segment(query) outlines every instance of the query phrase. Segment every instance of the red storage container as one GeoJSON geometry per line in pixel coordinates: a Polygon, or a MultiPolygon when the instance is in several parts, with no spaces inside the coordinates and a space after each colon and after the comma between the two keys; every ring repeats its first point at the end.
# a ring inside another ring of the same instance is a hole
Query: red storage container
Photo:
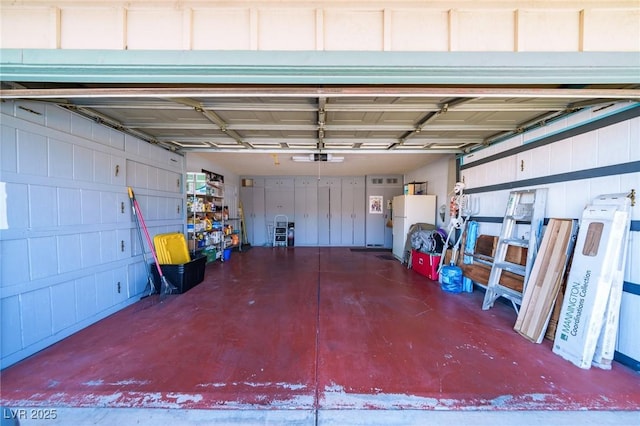
{"type": "Polygon", "coordinates": [[[413,269],[420,274],[425,276],[431,280],[438,281],[438,268],[440,261],[441,256],[436,254],[428,254],[412,250],[412,269],[413,269]]]}

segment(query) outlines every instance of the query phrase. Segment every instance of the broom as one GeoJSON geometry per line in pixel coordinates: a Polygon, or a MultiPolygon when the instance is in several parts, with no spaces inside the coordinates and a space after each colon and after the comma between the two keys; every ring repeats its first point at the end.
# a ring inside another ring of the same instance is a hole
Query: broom
{"type": "MultiPolygon", "coordinates": [[[[161,282],[160,289],[160,293],[165,295],[177,292],[177,287],[168,281],[164,275],[158,261],[156,251],[151,239],[142,214],[139,204],[136,199],[131,187],[128,187],[129,196],[134,207],[134,214],[137,213],[136,217],[140,226],[146,237],[147,242],[150,248],[161,282]]],[[[143,251],[144,253],[144,246],[143,251]]]]}

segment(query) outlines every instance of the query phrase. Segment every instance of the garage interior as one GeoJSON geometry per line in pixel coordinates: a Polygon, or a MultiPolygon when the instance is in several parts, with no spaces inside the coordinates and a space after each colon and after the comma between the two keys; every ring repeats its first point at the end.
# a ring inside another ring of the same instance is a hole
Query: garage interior
{"type": "Polygon", "coordinates": [[[640,268],[634,260],[640,248],[638,207],[632,210],[621,322],[624,328],[611,369],[580,369],[552,352],[553,340],[532,344],[513,330],[518,308],[504,297],[483,310],[484,287],[457,294],[443,291],[439,282],[421,275],[393,256],[388,224],[370,234],[369,196],[382,194],[370,184],[379,179],[397,182],[383,195],[384,223],[392,217],[387,202],[412,182],[426,182],[427,193],[437,197],[434,226],[447,230],[451,219],[449,200],[458,181],[480,205],[473,217],[484,234],[498,235],[511,189],[550,187],[545,219],[580,218],[584,205],[603,192],[635,194],[640,186],[640,29],[635,2],[456,2],[451,10],[439,2],[281,2],[197,3],[132,2],[113,6],[99,0],[85,6],[71,2],[2,2],[0,204],[2,351],[0,403],[4,420],[30,424],[48,415],[49,424],[385,424],[636,424],[640,402],[639,357],[640,268]],[[224,175],[224,205],[233,219],[244,214],[244,181],[289,181],[291,192],[299,180],[322,183],[360,177],[368,189],[361,202],[363,238],[325,242],[320,224],[306,241],[296,226],[296,244],[273,248],[273,212],[262,213],[264,223],[248,218],[234,225],[241,233],[249,222],[258,228],[226,259],[207,262],[203,281],[183,294],[147,295],[150,247],[138,239],[126,187],[134,189],[153,235],[174,232],[188,234],[186,173],[206,171],[224,175]]]}
{"type": "MultiPolygon", "coordinates": [[[[489,311],[481,311],[483,291],[458,295],[442,292],[438,283],[409,270],[387,251],[337,247],[271,247],[267,244],[233,254],[231,261],[208,263],[204,282],[182,295],[147,297],[2,371],[4,406],[54,407],[67,417],[89,421],[100,415],[97,407],[109,407],[111,416],[122,415],[118,408],[144,410],[136,415],[155,421],[176,416],[156,410],[186,410],[195,422],[306,424],[312,423],[397,424],[448,421],[455,417],[435,418],[434,411],[487,413],[476,421],[511,423],[528,411],[546,421],[571,421],[587,412],[593,421],[623,423],[635,416],[639,401],[637,371],[616,363],[612,371],[578,370],[551,352],[551,340],[534,346],[512,331],[516,313],[509,303],[498,303],[489,311]]],[[[51,98],[55,104],[111,126],[118,118],[120,130],[150,132],[153,144],[198,155],[214,145],[223,166],[242,175],[298,175],[300,164],[287,160],[299,149],[318,149],[318,144],[345,158],[344,163],[302,164],[338,176],[346,174],[330,167],[359,164],[358,174],[371,175],[373,168],[395,174],[432,156],[438,158],[475,149],[485,141],[585,107],[635,95],[635,89],[628,86],[602,89],[518,88],[528,94],[478,100],[478,93],[514,92],[513,88],[476,88],[454,98],[441,96],[442,88],[331,88],[331,93],[367,93],[366,97],[315,98],[327,88],[269,88],[269,92],[305,93],[306,98],[292,97],[215,98],[220,88],[206,88],[215,100],[181,98],[179,102],[146,95],[119,99],[115,92],[131,93],[140,89],[105,89],[111,98],[95,97],[96,88],[29,88],[25,85],[2,92],[10,97],[51,98]],[[314,124],[325,110],[325,130],[314,124]],[[344,124],[354,115],[363,120],[357,125],[344,124]],[[394,148],[386,138],[405,141],[394,148]],[[211,114],[220,129],[210,130],[211,114]],[[432,111],[415,111],[427,103],[432,111]],[[420,96],[399,96],[416,91],[420,96]],[[387,155],[373,151],[399,151],[387,155]],[[317,141],[323,130],[327,139],[317,141]],[[585,99],[584,94],[603,96],[585,99]]],[[[444,91],[463,92],[460,87],[444,91]]]]}

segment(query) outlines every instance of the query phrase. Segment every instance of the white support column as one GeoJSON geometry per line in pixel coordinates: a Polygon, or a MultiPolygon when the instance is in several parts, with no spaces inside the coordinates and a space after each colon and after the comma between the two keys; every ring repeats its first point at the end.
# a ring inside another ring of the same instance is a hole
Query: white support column
{"type": "Polygon", "coordinates": [[[316,37],[316,45],[315,49],[318,51],[324,51],[324,10],[320,8],[315,10],[315,17],[316,27],[315,31],[316,37]]]}
{"type": "Polygon", "coordinates": [[[188,7],[183,10],[183,39],[182,44],[184,50],[192,50],[193,46],[193,36],[192,38],[193,32],[192,30],[193,26],[193,9],[188,7]]]}
{"type": "Polygon", "coordinates": [[[54,36],[50,38],[50,43],[49,48],[53,49],[57,49],[61,48],[61,13],[60,8],[56,7],[51,7],[50,11],[49,32],[54,36]]]}
{"type": "Polygon", "coordinates": [[[249,12],[249,30],[250,46],[250,50],[259,50],[259,11],[252,7],[249,12]]]}
{"type": "Polygon", "coordinates": [[[448,51],[452,52],[457,50],[458,45],[457,38],[456,34],[458,29],[458,20],[457,11],[454,9],[450,9],[448,12],[448,51]]]}
{"type": "Polygon", "coordinates": [[[382,12],[383,12],[383,51],[392,51],[392,27],[391,12],[388,8],[384,8],[382,12]]]}

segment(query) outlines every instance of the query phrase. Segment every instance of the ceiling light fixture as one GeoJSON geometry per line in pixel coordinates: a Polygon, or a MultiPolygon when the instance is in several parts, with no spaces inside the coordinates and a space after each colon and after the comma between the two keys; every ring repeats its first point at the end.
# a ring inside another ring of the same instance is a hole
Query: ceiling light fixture
{"type": "Polygon", "coordinates": [[[316,154],[311,154],[299,156],[291,156],[292,161],[297,162],[327,162],[340,163],[344,161],[344,157],[336,157],[331,154],[319,153],[314,153],[316,154]]]}

